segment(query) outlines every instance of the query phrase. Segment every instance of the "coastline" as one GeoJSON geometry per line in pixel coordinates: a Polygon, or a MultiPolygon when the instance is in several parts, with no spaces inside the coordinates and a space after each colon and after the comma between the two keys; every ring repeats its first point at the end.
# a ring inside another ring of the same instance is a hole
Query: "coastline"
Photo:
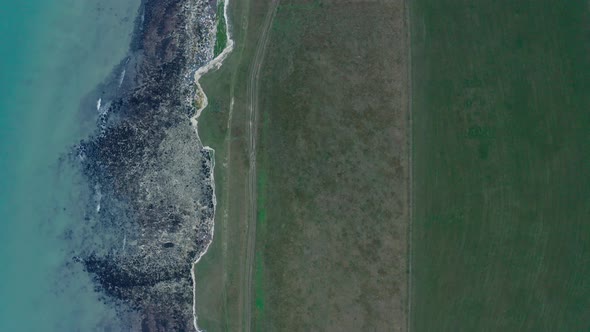
{"type": "Polygon", "coordinates": [[[69,155],[70,163],[80,171],[89,190],[84,216],[86,222],[71,230],[77,238],[88,239],[75,245],[75,259],[92,278],[97,290],[118,313],[126,329],[148,331],[198,330],[196,323],[193,265],[207,250],[211,241],[216,204],[214,177],[214,150],[202,144],[196,128],[197,119],[207,102],[196,78],[213,68],[231,51],[231,41],[222,56],[214,57],[215,32],[219,23],[215,10],[226,12],[226,4],[204,1],[175,1],[142,0],[128,54],[92,94],[92,110],[99,113],[95,132],[75,145],[69,155]]]}
{"type": "MultiPolygon", "coordinates": [[[[197,90],[195,95],[195,99],[200,98],[199,107],[190,119],[191,125],[195,131],[198,141],[200,141],[198,130],[198,119],[202,112],[208,106],[208,100],[199,81],[202,76],[213,70],[219,69],[228,55],[233,50],[234,42],[231,36],[231,29],[228,16],[228,10],[229,0],[224,0],[224,8],[223,12],[225,24],[227,43],[222,52],[212,60],[197,70],[194,75],[194,80],[197,90]]],[[[196,289],[195,266],[207,252],[214,238],[214,223],[217,204],[215,192],[214,170],[215,166],[215,150],[208,146],[203,146],[203,149],[208,151],[212,155],[211,160],[211,166],[210,181],[213,191],[213,206],[214,206],[212,219],[213,221],[211,225],[210,240],[206,245],[204,250],[198,254],[192,263],[191,268],[191,276],[193,292],[193,324],[196,331],[201,332],[197,325],[198,318],[196,308],[196,289]]]]}

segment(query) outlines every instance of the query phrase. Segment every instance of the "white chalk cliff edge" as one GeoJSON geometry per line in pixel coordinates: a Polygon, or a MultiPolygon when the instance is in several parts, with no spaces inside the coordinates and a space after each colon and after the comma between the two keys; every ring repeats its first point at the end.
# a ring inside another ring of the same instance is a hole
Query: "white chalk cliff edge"
{"type": "MultiPolygon", "coordinates": [[[[205,65],[201,67],[195,72],[194,79],[197,89],[195,98],[198,100],[199,107],[194,115],[190,120],[193,127],[198,137],[198,119],[202,112],[208,106],[208,100],[201,86],[199,81],[201,77],[212,70],[216,70],[220,68],[224,60],[233,49],[234,45],[234,41],[231,37],[231,33],[227,11],[229,0],[224,0],[224,8],[223,13],[225,21],[227,42],[225,47],[219,55],[205,65]]],[[[212,222],[211,231],[211,240],[203,251],[196,257],[191,268],[191,274],[193,286],[193,323],[196,331],[201,331],[198,327],[197,323],[196,302],[196,282],[194,270],[194,265],[198,263],[202,257],[207,252],[210,245],[213,240],[214,230],[214,222],[212,222]]],[[[208,146],[204,146],[204,149],[210,151],[212,154],[212,162],[210,176],[211,185],[213,189],[213,201],[214,209],[216,209],[215,183],[214,180],[214,150],[208,146]]],[[[216,217],[214,213],[213,218],[216,217]]]]}

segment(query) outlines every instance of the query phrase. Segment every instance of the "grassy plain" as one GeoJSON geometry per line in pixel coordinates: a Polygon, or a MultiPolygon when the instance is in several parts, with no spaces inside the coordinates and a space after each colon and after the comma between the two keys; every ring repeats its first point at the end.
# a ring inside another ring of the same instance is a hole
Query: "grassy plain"
{"type": "Polygon", "coordinates": [[[414,202],[411,329],[417,331],[586,331],[590,329],[590,174],[590,34],[588,1],[521,0],[517,1],[413,0],[412,6],[413,154],[414,202]]]}
{"type": "Polygon", "coordinates": [[[249,97],[247,89],[251,65],[259,36],[260,26],[268,7],[268,1],[252,0],[248,1],[230,1],[229,6],[230,29],[235,43],[235,48],[225,61],[220,69],[204,76],[201,80],[204,91],[208,95],[209,105],[199,117],[199,133],[203,143],[215,149],[215,174],[217,205],[214,240],[207,253],[195,267],[197,286],[197,311],[199,328],[209,331],[241,331],[248,330],[250,323],[250,315],[244,311],[245,302],[249,301],[247,290],[247,272],[249,268],[245,255],[248,241],[248,178],[249,160],[248,113],[249,97]]]}
{"type": "Polygon", "coordinates": [[[408,78],[406,14],[403,1],[320,1],[280,0],[272,25],[260,80],[260,99],[258,161],[258,219],[254,270],[253,327],[255,331],[403,331],[406,327],[407,290],[408,158],[408,78]]]}

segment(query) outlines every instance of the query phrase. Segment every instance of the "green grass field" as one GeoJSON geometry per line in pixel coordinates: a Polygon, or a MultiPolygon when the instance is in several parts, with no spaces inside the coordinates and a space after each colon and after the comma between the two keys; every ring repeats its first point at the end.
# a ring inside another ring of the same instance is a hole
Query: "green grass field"
{"type": "Polygon", "coordinates": [[[514,0],[510,1],[414,0],[411,4],[413,104],[413,198],[414,202],[412,280],[412,331],[588,331],[590,326],[590,149],[590,20],[587,1],[514,0]]]}
{"type": "MultiPolygon", "coordinates": [[[[248,197],[246,192],[248,168],[248,101],[247,86],[249,71],[259,36],[260,26],[268,7],[268,1],[259,0],[230,1],[228,11],[235,48],[225,61],[219,70],[209,73],[202,78],[203,88],[209,99],[209,106],[204,110],[199,119],[199,133],[203,143],[215,149],[215,174],[217,205],[214,239],[207,253],[195,267],[197,283],[197,311],[199,328],[210,332],[221,331],[245,331],[250,325],[249,317],[244,311],[244,304],[247,298],[246,272],[248,268],[245,257],[247,238],[247,205],[248,197]]],[[[222,51],[219,37],[216,49],[217,54],[222,51]]]]}
{"type": "Polygon", "coordinates": [[[225,18],[224,13],[224,1],[220,1],[217,3],[216,22],[217,26],[216,39],[214,47],[214,57],[217,57],[225,48],[227,44],[227,30],[225,18]]]}

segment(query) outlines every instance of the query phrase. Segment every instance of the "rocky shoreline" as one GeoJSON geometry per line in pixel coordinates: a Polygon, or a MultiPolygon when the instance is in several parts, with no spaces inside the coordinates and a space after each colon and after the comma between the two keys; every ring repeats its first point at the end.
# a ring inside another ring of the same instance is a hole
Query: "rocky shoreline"
{"type": "Polygon", "coordinates": [[[212,60],[215,40],[216,1],[198,0],[144,0],[141,6],[129,55],[113,73],[112,77],[101,87],[96,109],[99,113],[97,132],[77,146],[70,159],[81,170],[91,192],[84,218],[76,232],[84,239],[75,251],[75,258],[96,281],[97,289],[109,303],[117,305],[127,329],[135,331],[193,331],[193,296],[191,270],[193,260],[204,251],[212,239],[213,218],[215,210],[214,185],[212,181],[213,152],[203,146],[190,121],[196,111],[194,74],[198,68],[212,60]]]}

